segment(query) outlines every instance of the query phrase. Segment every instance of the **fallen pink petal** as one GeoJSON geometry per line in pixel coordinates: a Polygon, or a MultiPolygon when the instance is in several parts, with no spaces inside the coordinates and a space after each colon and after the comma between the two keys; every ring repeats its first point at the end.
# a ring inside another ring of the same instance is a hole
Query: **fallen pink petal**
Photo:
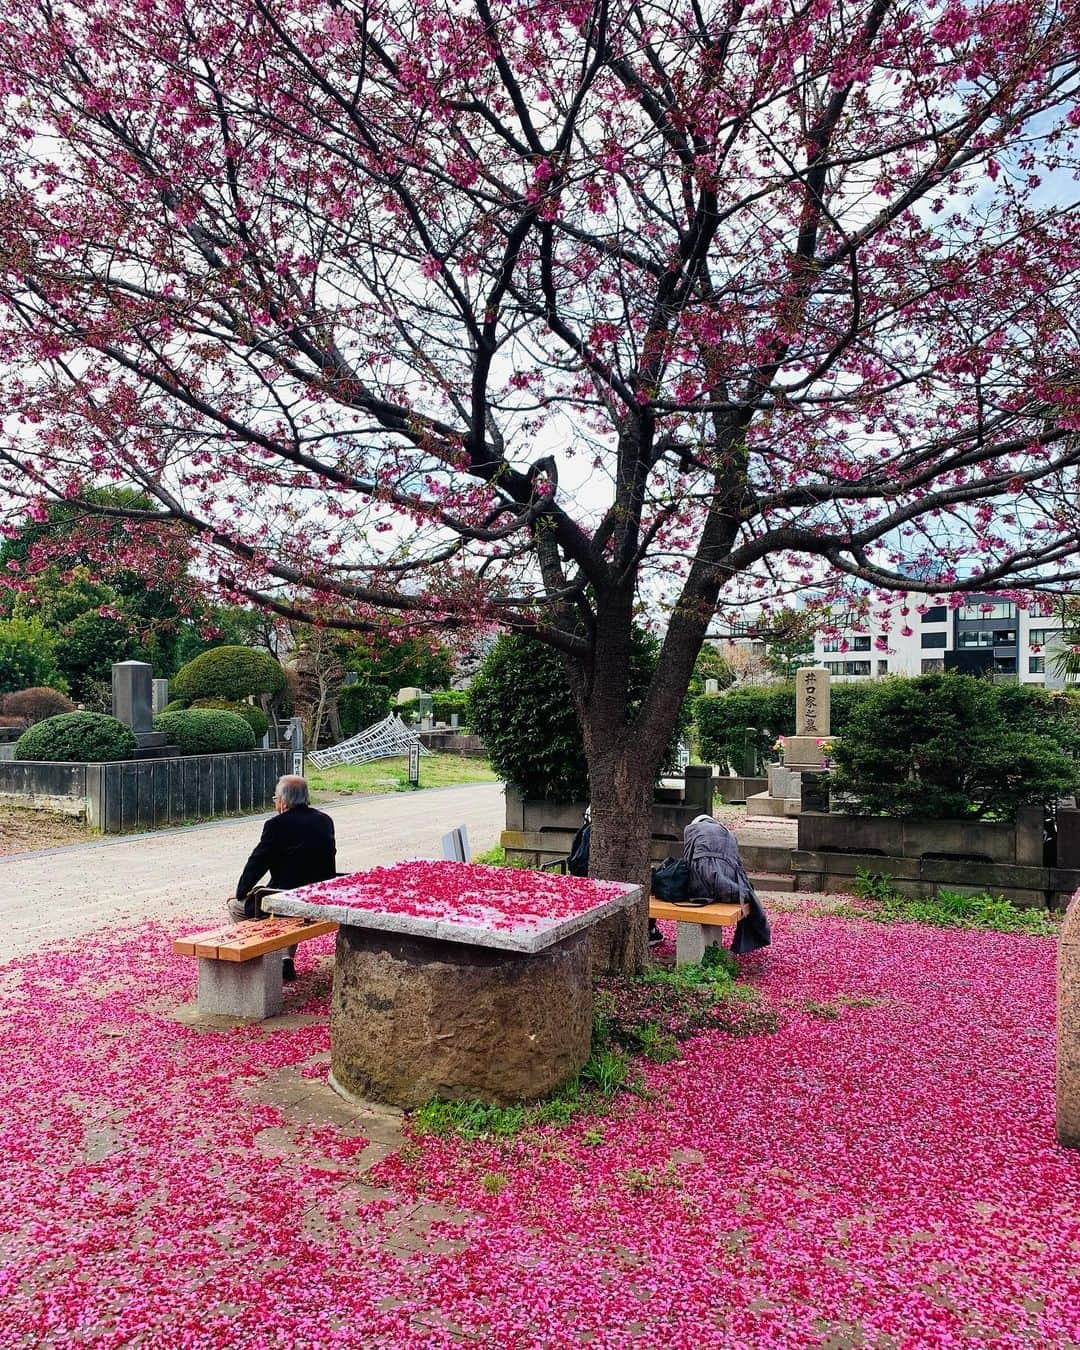
{"type": "Polygon", "coordinates": [[[646,1095],[623,1094],[607,1113],[500,1142],[413,1136],[406,1118],[352,1111],[325,1087],[332,937],[307,944],[283,1019],[235,1028],[184,1023],[195,992],[192,963],[169,954],[172,933],[156,923],[53,947],[0,969],[4,1110],[0,1133],[4,1187],[0,1344],[227,1346],[439,1345],[546,1346],[1067,1346],[1080,1338],[1080,1159],[1055,1145],[1053,1109],[1054,940],[874,923],[797,912],[776,915],[774,947],[745,961],[742,973],[779,1016],[776,1034],[735,1038],[708,1030],[683,1043],[681,1061],[644,1067],[646,1095]]]}

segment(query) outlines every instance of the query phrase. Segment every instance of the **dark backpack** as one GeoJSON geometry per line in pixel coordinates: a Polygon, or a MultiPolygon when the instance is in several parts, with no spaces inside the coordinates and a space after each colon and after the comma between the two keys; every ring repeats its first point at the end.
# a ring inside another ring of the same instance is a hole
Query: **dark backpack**
{"type": "Polygon", "coordinates": [[[656,899],[671,903],[684,903],[689,894],[690,878],[690,867],[688,861],[683,858],[668,857],[653,870],[651,888],[652,894],[656,899]]]}

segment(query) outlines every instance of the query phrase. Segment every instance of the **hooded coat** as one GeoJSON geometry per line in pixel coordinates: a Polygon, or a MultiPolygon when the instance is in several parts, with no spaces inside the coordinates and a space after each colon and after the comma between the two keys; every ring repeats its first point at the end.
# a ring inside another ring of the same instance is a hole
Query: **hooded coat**
{"type": "Polygon", "coordinates": [[[683,856],[690,865],[689,895],[704,896],[717,903],[737,903],[747,905],[750,913],[736,924],[731,950],[736,954],[747,954],[771,943],[771,934],[767,917],[742,864],[735,835],[710,815],[701,815],[685,828],[683,838],[683,856]]]}

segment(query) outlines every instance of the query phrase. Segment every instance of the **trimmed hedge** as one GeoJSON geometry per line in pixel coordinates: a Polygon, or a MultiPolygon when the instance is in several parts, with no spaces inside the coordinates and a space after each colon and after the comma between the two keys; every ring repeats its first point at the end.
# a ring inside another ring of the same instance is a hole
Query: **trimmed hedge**
{"type": "Polygon", "coordinates": [[[1080,772],[1074,757],[1080,747],[1080,718],[1072,701],[1060,701],[1040,690],[996,684],[984,678],[948,673],[874,682],[834,748],[833,801],[840,797],[845,811],[932,819],[1011,818],[1020,806],[1045,804],[1076,789],[1080,772]]]}
{"type": "Polygon", "coordinates": [[[468,713],[468,690],[451,690],[433,693],[433,716],[435,721],[449,723],[452,715],[457,714],[462,725],[467,725],[468,713]]]}
{"type": "MultiPolygon", "coordinates": [[[[214,699],[198,699],[190,707],[198,709],[210,709],[230,712],[244,719],[252,729],[258,742],[267,732],[270,722],[262,710],[248,703],[214,699]]],[[[163,710],[165,714],[176,710],[171,703],[163,710]]]]}
{"type": "MultiPolygon", "coordinates": [[[[795,734],[795,683],[785,682],[740,686],[715,695],[704,695],[694,702],[694,715],[703,760],[738,773],[745,772],[743,761],[747,739],[752,756],[759,762],[767,760],[776,737],[795,734]],[[756,728],[754,737],[746,737],[746,728],[756,728]]],[[[856,709],[862,705],[874,685],[869,681],[831,684],[830,734],[841,736],[856,709]]]]}
{"type": "Polygon", "coordinates": [[[48,718],[29,728],[15,744],[14,757],[18,760],[33,760],[63,762],[97,762],[123,760],[133,757],[137,742],[133,731],[117,719],[104,714],[88,712],[71,712],[48,718]]]}
{"type": "Polygon", "coordinates": [[[251,696],[279,696],[285,688],[285,674],[280,664],[266,651],[244,646],[221,646],[202,653],[179,669],[171,684],[170,693],[171,699],[192,702],[205,699],[224,700],[237,703],[251,696]]]}
{"type": "Polygon", "coordinates": [[[388,686],[379,683],[360,680],[355,684],[343,686],[338,696],[338,711],[342,736],[348,738],[384,719],[390,711],[391,694],[388,686]]]}
{"type": "Polygon", "coordinates": [[[193,755],[250,751],[256,748],[255,734],[248,722],[236,713],[206,708],[202,709],[191,708],[183,711],[159,714],[154,720],[154,729],[165,732],[170,742],[178,747],[184,755],[193,755]]]}

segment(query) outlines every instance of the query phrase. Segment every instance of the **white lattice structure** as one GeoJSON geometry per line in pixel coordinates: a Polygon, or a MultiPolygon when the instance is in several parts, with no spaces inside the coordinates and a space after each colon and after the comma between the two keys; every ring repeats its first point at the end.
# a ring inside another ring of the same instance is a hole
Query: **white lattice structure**
{"type": "Polygon", "coordinates": [[[306,761],[318,768],[325,768],[340,764],[356,764],[394,756],[407,755],[414,746],[418,746],[420,754],[426,756],[432,753],[420,743],[418,732],[408,727],[397,714],[390,714],[384,719],[352,737],[332,747],[309,754],[306,761]]]}

